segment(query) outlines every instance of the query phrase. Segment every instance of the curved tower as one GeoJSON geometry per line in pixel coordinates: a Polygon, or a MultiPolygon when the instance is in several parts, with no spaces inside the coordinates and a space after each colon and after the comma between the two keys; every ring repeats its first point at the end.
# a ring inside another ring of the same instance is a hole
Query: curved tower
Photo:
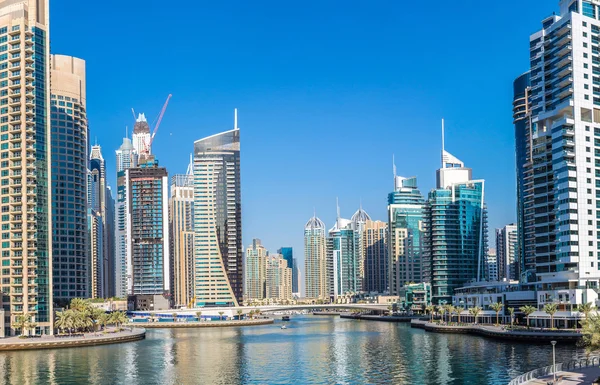
{"type": "Polygon", "coordinates": [[[197,306],[236,306],[243,301],[243,276],[241,206],[240,165],[240,131],[237,127],[237,111],[234,129],[201,139],[194,143],[194,244],[195,278],[194,296],[197,306]]]}

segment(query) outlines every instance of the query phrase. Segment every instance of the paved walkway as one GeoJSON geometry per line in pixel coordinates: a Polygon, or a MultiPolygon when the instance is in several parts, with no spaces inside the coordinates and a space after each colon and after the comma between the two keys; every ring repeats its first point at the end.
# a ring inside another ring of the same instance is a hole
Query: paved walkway
{"type": "MultiPolygon", "coordinates": [[[[591,385],[595,379],[600,376],[600,368],[596,367],[590,367],[586,368],[580,369],[575,372],[557,372],[557,385],[591,385]]],[[[545,377],[529,381],[522,385],[546,385],[553,382],[553,376],[551,375],[545,377]]]]}
{"type": "MultiPolygon", "coordinates": [[[[87,340],[100,340],[112,337],[120,337],[143,332],[143,329],[133,327],[133,331],[130,331],[130,327],[126,326],[124,331],[120,332],[103,334],[103,332],[91,333],[86,333],[82,336],[72,337],[58,337],[45,335],[41,337],[22,339],[17,336],[13,337],[0,338],[0,346],[4,345],[21,344],[38,344],[42,342],[65,342],[87,340]]],[[[114,328],[107,328],[107,331],[111,332],[117,330],[114,328]]]]}

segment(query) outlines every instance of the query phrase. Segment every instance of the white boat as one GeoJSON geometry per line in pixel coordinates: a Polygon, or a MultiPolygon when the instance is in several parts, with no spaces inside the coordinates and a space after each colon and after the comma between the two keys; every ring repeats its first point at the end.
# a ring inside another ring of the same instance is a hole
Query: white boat
{"type": "Polygon", "coordinates": [[[284,324],[283,326],[282,324],[281,329],[287,329],[287,328],[284,324]]]}

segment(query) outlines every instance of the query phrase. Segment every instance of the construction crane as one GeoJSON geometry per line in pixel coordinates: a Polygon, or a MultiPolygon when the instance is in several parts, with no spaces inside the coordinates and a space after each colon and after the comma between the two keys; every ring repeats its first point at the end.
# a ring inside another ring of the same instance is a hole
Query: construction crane
{"type": "Polygon", "coordinates": [[[150,151],[152,144],[157,132],[167,108],[170,100],[173,94],[169,94],[165,103],[163,106],[161,111],[157,119],[157,121],[152,134],[145,146],[145,147],[144,151],[147,156],[150,152],[150,151]]]}

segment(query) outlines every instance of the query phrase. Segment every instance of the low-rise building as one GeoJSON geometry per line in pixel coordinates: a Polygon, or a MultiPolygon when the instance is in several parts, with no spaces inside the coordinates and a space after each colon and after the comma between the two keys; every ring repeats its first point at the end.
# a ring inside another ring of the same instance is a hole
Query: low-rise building
{"type": "Polygon", "coordinates": [[[133,311],[147,311],[170,310],[170,299],[162,295],[133,295],[128,297],[127,309],[133,311]]]}
{"type": "Polygon", "coordinates": [[[427,283],[419,283],[415,284],[409,284],[399,288],[398,304],[401,308],[398,310],[403,310],[417,312],[424,312],[427,306],[431,304],[432,295],[431,284],[427,283]]]}

